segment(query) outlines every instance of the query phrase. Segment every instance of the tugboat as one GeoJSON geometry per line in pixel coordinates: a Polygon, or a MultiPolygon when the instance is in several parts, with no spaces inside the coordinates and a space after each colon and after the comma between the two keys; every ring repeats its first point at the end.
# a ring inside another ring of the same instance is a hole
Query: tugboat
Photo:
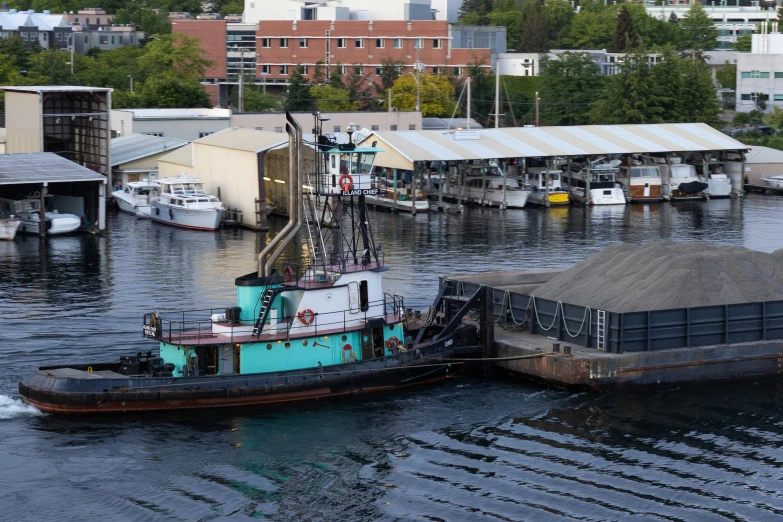
{"type": "Polygon", "coordinates": [[[221,310],[144,314],[142,335],[158,343],[157,351],[123,357],[117,362],[43,366],[18,385],[24,401],[47,413],[85,414],[222,407],[281,403],[388,390],[433,382],[451,377],[462,359],[480,355],[478,327],[461,321],[470,310],[480,308],[483,322],[492,325],[491,300],[485,287],[471,297],[453,298],[444,284],[430,310],[417,320],[405,309],[402,297],[382,292],[381,280],[386,267],[382,247],[375,242],[365,197],[377,193],[369,177],[378,148],[358,148],[352,143],[340,145],[320,132],[321,123],[316,112],[316,171],[300,176],[302,132],[296,120],[287,114],[290,152],[289,194],[290,221],[259,255],[257,271],[236,278],[237,305],[221,310]],[[309,256],[302,260],[278,262],[281,254],[300,229],[306,230],[309,256]]]}

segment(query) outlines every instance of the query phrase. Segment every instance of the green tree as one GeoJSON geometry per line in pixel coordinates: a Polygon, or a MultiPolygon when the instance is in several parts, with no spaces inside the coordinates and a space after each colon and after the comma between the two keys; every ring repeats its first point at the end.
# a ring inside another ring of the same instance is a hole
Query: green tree
{"type": "Polygon", "coordinates": [[[660,122],[680,122],[689,121],[687,117],[689,100],[684,97],[684,77],[681,59],[674,52],[670,47],[663,54],[660,62],[651,69],[654,86],[655,98],[661,109],[660,116],[660,122]]]}
{"type": "MultiPolygon", "coordinates": [[[[451,115],[455,108],[456,104],[454,100],[454,87],[448,79],[440,75],[434,74],[421,74],[420,79],[420,87],[421,109],[424,117],[442,117],[451,115]]],[[[392,89],[392,105],[402,111],[415,111],[417,89],[416,78],[412,75],[403,75],[397,79],[392,89]]]]}
{"type": "Polygon", "coordinates": [[[464,113],[464,117],[472,117],[483,124],[490,125],[495,99],[495,76],[488,74],[483,62],[475,61],[468,65],[467,73],[471,81],[471,87],[472,99],[471,114],[464,113]]]}
{"type": "Polygon", "coordinates": [[[762,124],[763,122],[764,113],[756,109],[755,109],[747,113],[736,112],[732,122],[734,126],[743,127],[750,125],[757,126],[762,124]]]}
{"type": "Polygon", "coordinates": [[[311,83],[315,85],[319,85],[326,82],[326,77],[324,65],[324,62],[319,60],[315,65],[311,77],[311,83]]]}
{"type": "Polygon", "coordinates": [[[460,8],[458,23],[465,25],[488,25],[487,15],[492,11],[493,5],[492,0],[464,0],[460,8]]]}
{"type": "Polygon", "coordinates": [[[549,52],[549,33],[547,25],[543,15],[541,4],[539,0],[527,0],[523,8],[523,35],[520,49],[524,52],[549,52]]]}
{"type": "Polygon", "coordinates": [[[713,21],[700,3],[696,1],[691,4],[691,6],[683,17],[680,25],[682,29],[680,47],[687,50],[704,51],[716,48],[718,44],[717,42],[718,32],[713,21]]]}
{"type": "Polygon", "coordinates": [[[683,67],[683,86],[681,99],[686,100],[685,106],[687,110],[683,121],[690,122],[703,122],[717,128],[723,127],[723,122],[720,117],[721,109],[720,103],[716,95],[716,86],[710,68],[701,59],[690,58],[682,59],[683,67]]]}
{"type": "Polygon", "coordinates": [[[567,0],[545,0],[543,11],[549,33],[549,38],[550,42],[559,42],[560,36],[566,33],[576,13],[571,3],[567,0]]]}
{"type": "Polygon", "coordinates": [[[210,99],[204,88],[197,79],[184,77],[172,72],[166,72],[150,78],[143,84],[140,97],[143,107],[154,108],[189,108],[208,107],[212,106],[210,99]]]}
{"type": "Polygon", "coordinates": [[[737,66],[726,61],[722,67],[716,71],[715,75],[716,79],[722,88],[736,91],[736,80],[737,66]]]}
{"type": "Polygon", "coordinates": [[[629,52],[637,47],[639,43],[639,36],[635,30],[633,17],[627,6],[623,5],[620,9],[617,21],[616,29],[614,35],[611,46],[607,48],[608,51],[617,53],[622,52],[629,52]]]}
{"type": "Polygon", "coordinates": [[[392,88],[396,80],[400,77],[405,66],[405,62],[401,60],[397,60],[390,57],[383,57],[381,61],[380,89],[385,93],[387,90],[392,88]]]}
{"type": "Polygon", "coordinates": [[[28,49],[26,44],[19,35],[16,33],[4,38],[0,39],[0,56],[8,57],[11,61],[14,67],[20,70],[28,69],[29,65],[30,50],[28,49]]]}
{"type": "Polygon", "coordinates": [[[732,43],[731,46],[733,50],[747,52],[751,51],[752,43],[752,34],[746,34],[738,36],[736,42],[732,43]]]}
{"type": "Polygon", "coordinates": [[[355,110],[368,111],[372,111],[375,107],[375,99],[370,89],[369,77],[363,73],[362,66],[355,65],[348,68],[348,72],[345,76],[344,81],[345,87],[348,93],[348,97],[353,103],[355,110]]]}
{"type": "MultiPolygon", "coordinates": [[[[270,94],[263,92],[262,87],[254,84],[254,78],[252,74],[245,75],[243,90],[243,110],[246,112],[262,112],[272,110],[280,110],[280,103],[270,94]]],[[[239,108],[239,89],[237,85],[231,92],[231,106],[239,108]]]]}
{"type": "Polygon", "coordinates": [[[603,79],[599,66],[593,61],[587,53],[566,52],[553,59],[544,58],[541,63],[541,119],[551,125],[576,125],[589,123],[589,107],[602,95],[603,79]]]}
{"type": "Polygon", "coordinates": [[[774,129],[779,133],[783,128],[783,110],[776,106],[768,113],[763,116],[763,120],[764,124],[774,129]]]}
{"type": "Polygon", "coordinates": [[[332,68],[328,81],[328,84],[336,88],[344,88],[344,84],[342,70],[342,66],[338,61],[337,65],[332,68]]]}
{"type": "Polygon", "coordinates": [[[594,102],[590,114],[592,122],[596,124],[634,124],[657,123],[662,121],[661,114],[663,110],[659,105],[656,96],[656,91],[646,53],[641,50],[627,56],[621,65],[620,73],[608,78],[601,98],[594,102]]]}
{"type": "Polygon", "coordinates": [[[349,97],[348,90],[341,88],[336,88],[328,84],[322,85],[314,85],[310,87],[309,93],[314,102],[316,109],[322,112],[341,112],[354,110],[354,104],[349,97]]]}
{"type": "Polygon", "coordinates": [[[519,5],[516,0],[498,0],[493,10],[487,16],[487,21],[489,25],[506,27],[507,31],[506,35],[507,45],[509,49],[520,49],[522,41],[523,14],[519,5]]]}
{"type": "Polygon", "coordinates": [[[299,65],[294,68],[289,77],[289,85],[287,91],[286,99],[284,104],[285,110],[292,112],[307,112],[312,110],[313,106],[313,100],[310,94],[310,85],[303,75],[303,67],[299,65]]]}
{"type": "Polygon", "coordinates": [[[170,71],[183,78],[204,78],[209,67],[213,66],[214,62],[205,58],[205,51],[200,47],[200,38],[191,38],[181,33],[175,33],[168,35],[162,35],[149,40],[144,48],[145,52],[139,59],[139,66],[148,74],[152,75],[170,71]]]}

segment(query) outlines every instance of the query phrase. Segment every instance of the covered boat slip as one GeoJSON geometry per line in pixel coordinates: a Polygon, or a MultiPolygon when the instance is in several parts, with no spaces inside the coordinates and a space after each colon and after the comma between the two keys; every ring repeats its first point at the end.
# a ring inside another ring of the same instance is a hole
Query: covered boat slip
{"type": "MultiPolygon", "coordinates": [[[[620,159],[624,167],[626,185],[632,185],[629,169],[633,157],[643,157],[669,167],[680,157],[688,156],[705,177],[712,171],[710,167],[717,162],[725,165],[733,194],[742,194],[742,175],[744,171],[744,156],[747,146],[703,123],[679,123],[671,124],[574,126],[560,127],[535,127],[442,131],[373,132],[365,139],[365,143],[377,142],[377,147],[385,150],[377,155],[376,166],[391,172],[395,179],[402,179],[407,170],[424,186],[433,173],[447,182],[449,177],[458,184],[465,179],[466,165],[477,164],[486,167],[496,160],[504,177],[524,175],[526,169],[535,163],[551,169],[558,162],[584,161],[588,165],[604,158],[620,159]],[[430,168],[429,178],[426,172],[430,168]]],[[[661,187],[663,197],[671,195],[669,169],[661,168],[661,187]]],[[[571,186],[570,168],[566,168],[563,176],[565,183],[571,186]]],[[[432,195],[442,199],[442,194],[439,188],[432,195]]]]}

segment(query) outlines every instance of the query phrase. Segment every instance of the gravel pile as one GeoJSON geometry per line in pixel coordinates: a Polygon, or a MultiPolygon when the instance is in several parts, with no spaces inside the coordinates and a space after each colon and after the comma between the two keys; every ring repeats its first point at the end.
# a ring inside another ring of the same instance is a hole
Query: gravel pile
{"type": "Polygon", "coordinates": [[[770,254],[739,247],[714,246],[698,243],[679,243],[660,241],[641,245],[615,244],[569,269],[537,288],[533,295],[537,297],[616,312],[631,312],[779,300],[783,300],[783,249],[770,254]]]}

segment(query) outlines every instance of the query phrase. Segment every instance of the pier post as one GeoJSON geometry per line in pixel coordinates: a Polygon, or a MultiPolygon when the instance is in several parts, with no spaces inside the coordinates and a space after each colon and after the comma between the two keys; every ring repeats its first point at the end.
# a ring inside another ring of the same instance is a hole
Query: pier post
{"type": "Polygon", "coordinates": [[[411,201],[412,205],[411,208],[411,212],[414,216],[416,213],[417,186],[416,180],[417,174],[421,174],[421,169],[422,167],[420,162],[414,162],[411,183],[411,201]]]}
{"type": "Polygon", "coordinates": [[[504,210],[507,208],[507,182],[509,163],[506,159],[503,164],[503,168],[502,170],[503,174],[502,187],[502,202],[501,209],[504,210]]]}
{"type": "Polygon", "coordinates": [[[570,156],[567,159],[567,181],[569,196],[569,202],[571,201],[572,197],[572,190],[571,192],[572,184],[572,172],[571,170],[572,160],[570,156]]]}
{"type": "Polygon", "coordinates": [[[484,160],[484,164],[482,168],[482,190],[481,205],[488,205],[486,195],[487,195],[486,180],[487,182],[487,171],[489,167],[489,160],[484,160]]]}
{"type": "Polygon", "coordinates": [[[438,200],[438,206],[442,211],[443,205],[443,186],[447,181],[447,176],[444,176],[444,163],[446,162],[441,161],[439,168],[439,177],[438,200]]]}
{"type": "Polygon", "coordinates": [[[591,161],[589,156],[587,160],[585,180],[585,200],[584,205],[590,205],[591,199],[590,195],[591,185],[591,179],[592,175],[591,168],[591,161]]]}
{"type": "Polygon", "coordinates": [[[457,207],[458,212],[461,212],[463,207],[462,203],[463,199],[463,194],[465,178],[465,167],[464,163],[460,163],[458,168],[459,190],[458,196],[457,207]]]}
{"type": "Polygon", "coordinates": [[[47,192],[47,183],[44,183],[41,188],[40,193],[40,198],[39,202],[40,206],[39,211],[39,236],[41,239],[45,238],[46,234],[45,199],[47,192]]]}
{"type": "Polygon", "coordinates": [[[552,169],[553,161],[547,159],[546,164],[546,168],[544,174],[543,172],[544,177],[542,181],[544,183],[545,197],[545,207],[550,207],[550,194],[549,187],[550,173],[550,169],[552,169]]]}
{"type": "MultiPolygon", "coordinates": [[[[483,358],[494,358],[496,354],[494,338],[494,313],[493,288],[488,286],[482,285],[481,291],[484,293],[481,298],[480,317],[480,340],[483,350],[483,358]]],[[[490,375],[492,371],[492,363],[485,361],[483,365],[483,374],[490,375]]]]}
{"type": "Polygon", "coordinates": [[[394,210],[397,210],[397,201],[398,197],[397,190],[397,168],[393,168],[393,206],[394,210]]]}

